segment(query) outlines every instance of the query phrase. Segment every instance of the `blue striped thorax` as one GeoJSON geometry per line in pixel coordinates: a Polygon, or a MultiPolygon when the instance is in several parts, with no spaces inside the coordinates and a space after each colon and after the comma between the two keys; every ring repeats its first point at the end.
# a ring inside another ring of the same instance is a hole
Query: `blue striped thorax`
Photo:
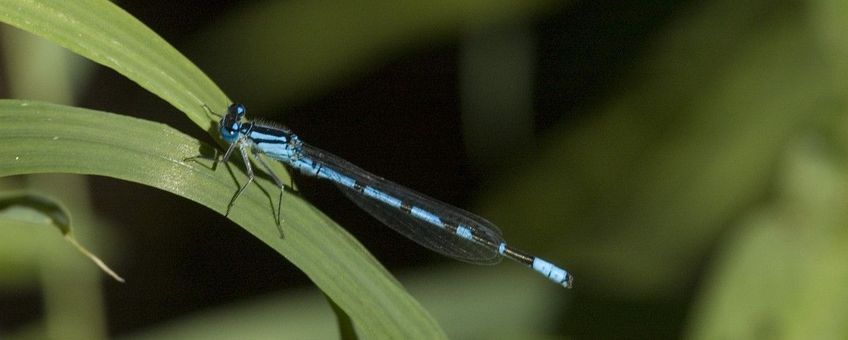
{"type": "MultiPolygon", "coordinates": [[[[268,155],[289,165],[299,167],[292,162],[299,158],[302,144],[298,136],[286,127],[261,121],[242,121],[247,112],[243,104],[234,103],[229,106],[226,113],[219,122],[219,131],[223,140],[230,144],[233,151],[236,145],[242,145],[268,155]]],[[[227,156],[232,151],[228,150],[227,156]]]]}

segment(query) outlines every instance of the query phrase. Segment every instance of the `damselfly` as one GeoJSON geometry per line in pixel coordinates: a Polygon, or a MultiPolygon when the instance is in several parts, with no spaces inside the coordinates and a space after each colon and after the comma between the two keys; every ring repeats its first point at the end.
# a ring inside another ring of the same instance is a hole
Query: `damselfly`
{"type": "MultiPolygon", "coordinates": [[[[439,201],[370,173],[336,156],[302,142],[298,136],[285,127],[256,121],[242,121],[247,109],[242,104],[231,104],[219,122],[219,131],[222,139],[230,145],[222,158],[225,163],[237,148],[242,156],[249,180],[240,187],[230,201],[227,212],[254,179],[254,174],[247,151],[264,154],[308,175],[328,180],[337,185],[346,196],[383,223],[423,246],[449,257],[474,264],[495,264],[505,257],[525,265],[564,287],[571,288],[573,277],[565,270],[545,260],[525,253],[507,245],[497,227],[482,217],[439,201]]],[[[281,189],[277,212],[279,218],[282,198],[283,184],[260,157],[254,157],[281,189]]]]}

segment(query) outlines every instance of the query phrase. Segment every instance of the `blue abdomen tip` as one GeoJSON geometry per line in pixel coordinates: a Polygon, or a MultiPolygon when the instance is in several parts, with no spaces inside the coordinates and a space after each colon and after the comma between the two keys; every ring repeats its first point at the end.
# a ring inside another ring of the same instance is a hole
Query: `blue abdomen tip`
{"type": "Polygon", "coordinates": [[[572,288],[573,277],[565,270],[556,266],[551,263],[537,257],[533,261],[531,265],[534,270],[549,278],[550,280],[567,288],[572,288]]]}

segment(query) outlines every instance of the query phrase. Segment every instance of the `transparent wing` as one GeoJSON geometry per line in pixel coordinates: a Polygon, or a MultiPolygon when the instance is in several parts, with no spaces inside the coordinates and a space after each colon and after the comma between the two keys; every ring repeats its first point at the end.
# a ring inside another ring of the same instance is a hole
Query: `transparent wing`
{"type": "Polygon", "coordinates": [[[310,159],[353,179],[362,184],[371,187],[420,209],[425,210],[439,217],[442,221],[467,227],[480,241],[474,242],[456,235],[442,228],[418,219],[396,208],[362,194],[341,184],[336,183],[343,193],[360,207],[391,228],[421,245],[434,251],[461,261],[477,264],[496,264],[502,259],[496,248],[503,242],[500,230],[492,223],[477,215],[439,201],[370,173],[338,157],[317,148],[303,144],[302,155],[310,159]]]}

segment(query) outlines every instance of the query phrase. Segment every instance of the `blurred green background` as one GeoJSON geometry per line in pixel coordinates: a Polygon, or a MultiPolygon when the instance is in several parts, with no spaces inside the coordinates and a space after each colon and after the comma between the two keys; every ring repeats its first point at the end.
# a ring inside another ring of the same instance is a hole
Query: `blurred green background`
{"type": "MultiPolygon", "coordinates": [[[[843,1],[612,1],[586,2],[434,1],[418,4],[383,1],[193,1],[118,1],[119,5],[172,43],[253,115],[285,123],[308,142],[399,183],[476,212],[499,225],[510,243],[564,266],[576,275],[575,289],[565,291],[512,263],[487,268],[458,263],[434,254],[380,225],[327,184],[296,176],[299,193],[352,232],[457,339],[527,338],[797,338],[838,339],[848,337],[848,230],[848,203],[846,99],[848,95],[848,4],[843,1]]],[[[62,241],[59,232],[30,230],[12,225],[0,228],[0,336],[7,338],[328,338],[339,336],[331,308],[305,276],[262,243],[208,209],[155,189],[111,179],[61,175],[0,178],[0,189],[44,191],[65,204],[73,215],[77,235],[128,280],[124,285],[109,280],[62,241]]],[[[3,98],[38,99],[158,120],[211,144],[213,140],[164,102],[114,72],[5,25],[0,27],[0,92],[3,98]]]]}

